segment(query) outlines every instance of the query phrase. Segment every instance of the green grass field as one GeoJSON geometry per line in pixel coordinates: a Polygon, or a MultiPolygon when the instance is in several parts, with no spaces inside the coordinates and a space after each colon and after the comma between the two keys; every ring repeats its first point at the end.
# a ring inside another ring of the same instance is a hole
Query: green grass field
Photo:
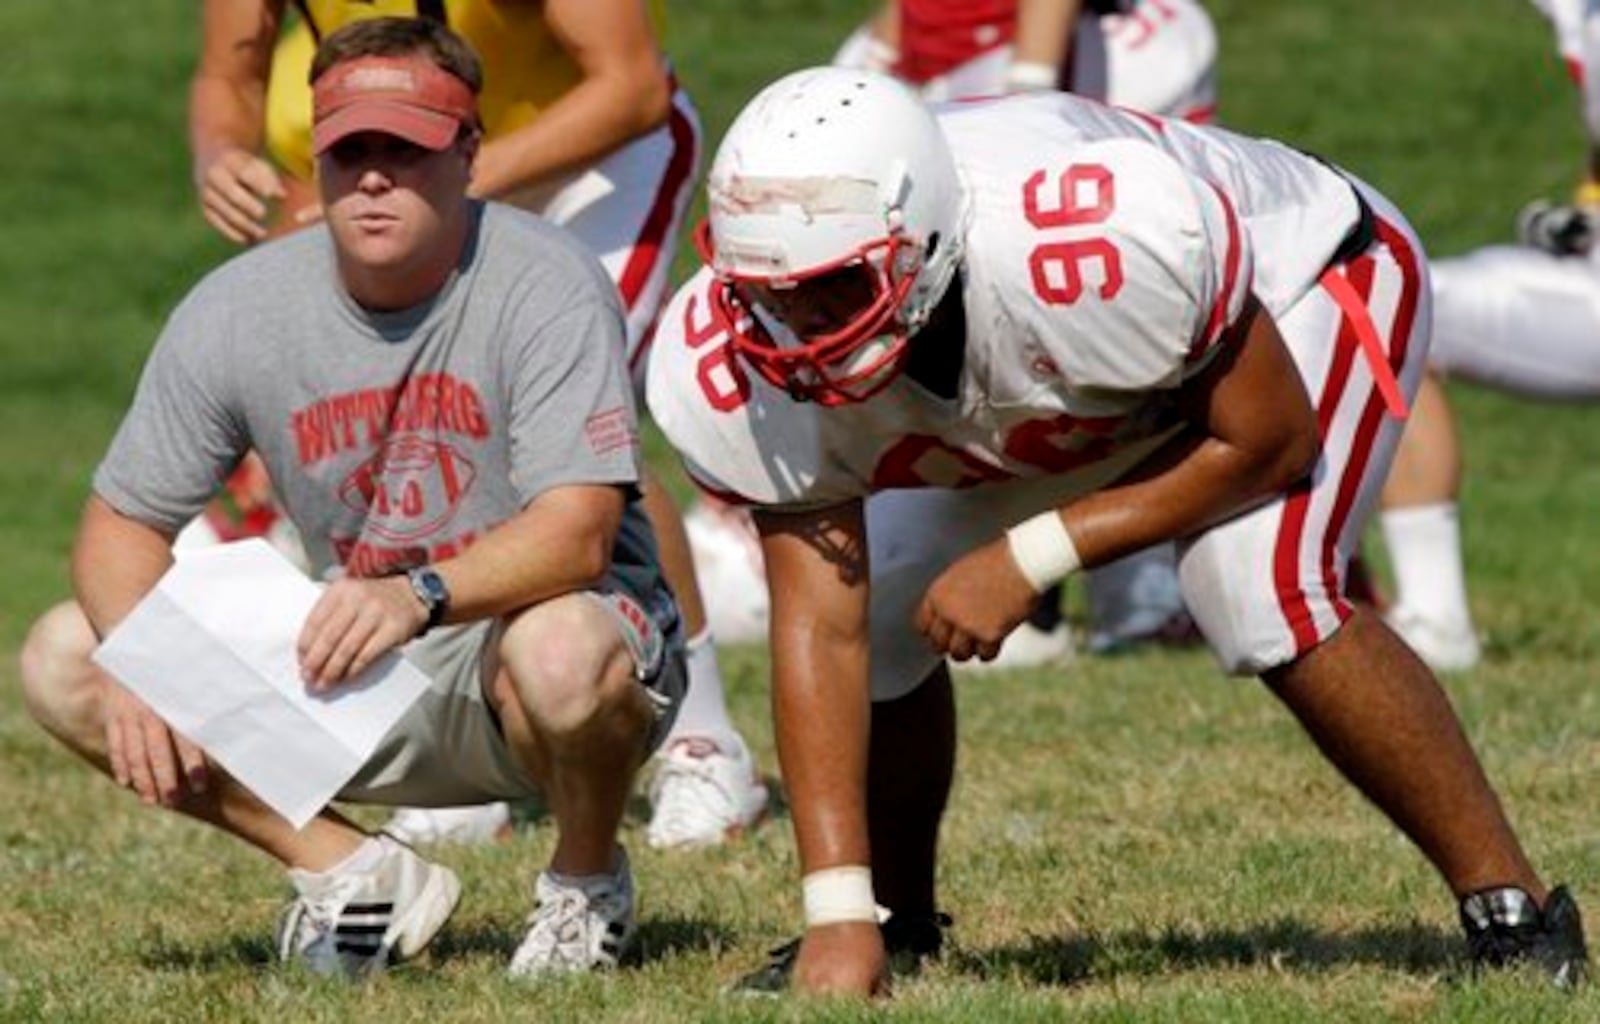
{"type": "MultiPolygon", "coordinates": [[[[798,897],[788,824],[781,817],[736,847],[690,856],[649,851],[636,816],[627,831],[643,902],[640,963],[616,975],[530,988],[503,979],[551,831],[535,825],[497,848],[441,851],[469,887],[461,911],[427,958],[371,985],[348,988],[272,964],[270,934],[284,882],[263,858],[186,822],[147,811],[47,742],[22,711],[14,654],[32,617],[67,594],[65,555],[90,471],[115,424],[166,309],[229,249],[206,230],[192,203],[183,127],[185,84],[197,39],[195,4],[14,0],[0,7],[0,223],[0,604],[0,997],[0,1020],[141,1021],[868,1019],[1158,1021],[1580,1021],[1600,1019],[1600,994],[1565,997],[1522,978],[1467,978],[1449,895],[1421,857],[1323,764],[1286,715],[1255,683],[1222,681],[1201,652],[1080,661],[1068,671],[964,679],[961,761],[944,847],[943,901],[956,918],[951,955],[880,1008],[733,1001],[719,990],[797,926],[798,897]]],[[[1554,57],[1547,27],[1522,0],[1208,0],[1222,33],[1223,120],[1321,153],[1376,183],[1408,211],[1432,252],[1444,255],[1506,237],[1514,210],[1531,196],[1564,194],[1578,175],[1582,140],[1574,95],[1554,57]]],[[[1569,879],[1600,921],[1600,698],[1591,684],[1600,637],[1600,555],[1588,534],[1600,499],[1599,409],[1539,407],[1455,386],[1471,465],[1464,515],[1475,614],[1490,638],[1486,665],[1447,684],[1536,861],[1551,879],[1569,879]]],[[[768,77],[828,57],[866,1],[704,0],[676,5],[671,48],[715,139],[739,105],[768,77]]],[[[761,650],[727,650],[724,662],[736,716],[773,769],[761,650]]]]}

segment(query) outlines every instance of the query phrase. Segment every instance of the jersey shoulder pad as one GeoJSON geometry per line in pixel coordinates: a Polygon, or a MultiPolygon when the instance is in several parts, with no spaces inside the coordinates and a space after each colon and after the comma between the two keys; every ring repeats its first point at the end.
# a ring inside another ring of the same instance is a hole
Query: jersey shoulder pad
{"type": "Polygon", "coordinates": [[[713,275],[704,267],[677,291],[661,316],[651,347],[646,379],[646,401],[652,417],[681,456],[699,485],[729,501],[767,505],[796,505],[813,501],[811,486],[816,482],[819,428],[816,407],[794,401],[745,370],[735,355],[728,323],[712,297],[713,275]]]}
{"type": "Polygon", "coordinates": [[[1023,311],[1021,327],[1075,388],[1123,391],[1175,387],[1190,374],[1242,308],[1250,286],[1249,243],[1230,201],[1218,188],[1189,171],[1154,143],[1121,137],[1074,146],[1062,159],[1043,162],[1024,180],[1016,241],[997,241],[1020,272],[1005,276],[1011,288],[1028,293],[1007,304],[1023,311]]]}

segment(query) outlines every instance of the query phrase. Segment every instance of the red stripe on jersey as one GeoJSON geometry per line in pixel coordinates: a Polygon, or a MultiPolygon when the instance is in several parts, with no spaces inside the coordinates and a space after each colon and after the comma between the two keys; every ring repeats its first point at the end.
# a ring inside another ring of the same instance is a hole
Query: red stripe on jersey
{"type": "Polygon", "coordinates": [[[1222,286],[1215,299],[1204,331],[1191,345],[1187,358],[1190,362],[1196,359],[1214,344],[1227,325],[1225,319],[1236,289],[1241,261],[1240,233],[1237,216],[1229,199],[1220,189],[1211,185],[1224,210],[1228,234],[1222,286]]]}
{"type": "Polygon", "coordinates": [[[1565,58],[1564,62],[1569,76],[1577,87],[1582,88],[1585,80],[1585,68],[1581,59],[1573,58],[1565,58]]]}
{"type": "Polygon", "coordinates": [[[1215,103],[1196,106],[1184,111],[1179,115],[1182,120],[1190,123],[1208,125],[1216,121],[1217,107],[1215,103]]]}
{"type": "MultiPolygon", "coordinates": [[[[693,122],[677,104],[678,90],[675,77],[671,81],[674,94],[668,124],[673,144],[673,152],[651,207],[618,281],[618,286],[625,309],[631,314],[659,260],[671,258],[672,254],[665,251],[666,236],[674,215],[677,199],[691,178],[697,157],[698,139],[693,122]]],[[[630,365],[637,366],[648,349],[654,323],[644,333],[644,339],[632,354],[630,365]]]]}

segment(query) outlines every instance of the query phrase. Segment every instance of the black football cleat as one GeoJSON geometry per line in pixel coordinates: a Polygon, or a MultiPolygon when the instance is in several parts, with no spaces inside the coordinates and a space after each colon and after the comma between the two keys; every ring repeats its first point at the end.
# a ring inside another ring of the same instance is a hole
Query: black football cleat
{"type": "Polygon", "coordinates": [[[1516,887],[1493,888],[1469,894],[1460,902],[1460,917],[1466,936],[1474,970],[1534,965],[1548,975],[1559,988],[1575,989],[1587,973],[1587,951],[1580,913],[1570,891],[1562,885],[1551,891],[1542,910],[1526,892],[1516,887]]]}

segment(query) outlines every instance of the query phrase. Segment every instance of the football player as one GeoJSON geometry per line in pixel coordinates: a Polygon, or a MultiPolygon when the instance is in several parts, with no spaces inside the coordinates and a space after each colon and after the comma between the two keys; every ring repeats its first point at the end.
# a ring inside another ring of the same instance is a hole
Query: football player
{"type": "Polygon", "coordinates": [[[1579,87],[1589,143],[1585,166],[1570,204],[1531,203],[1518,220],[1519,244],[1489,246],[1434,265],[1435,328],[1430,366],[1385,491],[1380,524],[1394,570],[1395,602],[1386,613],[1391,625],[1437,670],[1469,669],[1480,661],[1481,645],[1467,599],[1458,517],[1462,464],[1458,431],[1438,376],[1458,376],[1514,393],[1553,401],[1591,401],[1600,397],[1600,258],[1593,247],[1600,224],[1600,3],[1595,0],[1533,0],[1553,23],[1560,54],[1579,87]]]}
{"type": "Polygon", "coordinates": [[[707,265],[680,290],[664,314],[647,393],[658,421],[707,490],[753,508],[770,581],[775,727],[802,865],[806,932],[749,983],[864,995],[884,988],[887,953],[932,953],[940,946],[934,851],[953,772],[956,709],[946,660],[990,659],[1049,585],[1161,540],[1177,542],[1184,595],[1223,668],[1261,678],[1341,771],[1426,853],[1455,895],[1476,962],[1532,958],[1565,983],[1583,968],[1584,942],[1570,894],[1546,888],[1528,862],[1445,696],[1425,665],[1373,614],[1345,596],[1346,566],[1399,438],[1399,417],[1423,370],[1429,330],[1427,271],[1411,229],[1390,202],[1354,177],[1285,146],[1052,94],[956,104],[935,114],[894,79],[861,70],[811,69],[778,80],[745,107],[722,142],[708,181],[707,265]]]}
{"type": "Polygon", "coordinates": [[[887,0],[876,15],[849,38],[834,58],[835,65],[885,71],[915,85],[930,102],[1044,89],[1061,89],[1135,109],[1202,122],[1215,116],[1217,39],[1212,21],[1196,0],[988,0],[978,3],[955,0],[887,0]]]}
{"type": "MultiPolygon", "coordinates": [[[[1200,122],[1212,120],[1216,106],[1216,33],[1205,10],[1191,0],[1022,0],[973,3],[944,0],[888,0],[869,23],[857,30],[833,59],[837,66],[870,68],[894,74],[932,100],[963,99],[1023,91],[1063,89],[1141,110],[1200,122]]],[[[1180,597],[1170,546],[1163,545],[1123,558],[1088,575],[1089,650],[1107,652],[1140,642],[1189,641],[1193,626],[1180,597]]],[[[706,589],[708,610],[720,637],[765,638],[766,610],[758,595],[763,591],[759,561],[748,558],[748,521],[708,499],[688,513],[688,534],[706,589]]],[[[1059,662],[1072,653],[1072,643],[1057,592],[1040,601],[1034,616],[1009,636],[993,667],[1012,667],[1059,662]]]]}

